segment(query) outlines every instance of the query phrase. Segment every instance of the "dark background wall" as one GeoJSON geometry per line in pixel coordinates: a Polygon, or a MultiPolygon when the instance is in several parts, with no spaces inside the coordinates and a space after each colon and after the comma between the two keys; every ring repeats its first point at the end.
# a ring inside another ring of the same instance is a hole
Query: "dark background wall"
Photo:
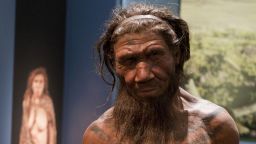
{"type": "Polygon", "coordinates": [[[13,87],[13,100],[12,133],[12,144],[18,144],[21,123],[22,113],[22,102],[25,90],[26,90],[27,80],[30,72],[34,69],[41,66],[46,68],[48,74],[49,84],[49,89],[50,95],[53,101],[55,110],[57,126],[58,142],[60,139],[61,128],[60,130],[61,121],[62,103],[63,89],[64,57],[64,50],[65,44],[64,40],[65,36],[65,1],[59,0],[36,0],[38,1],[30,0],[16,0],[16,20],[15,41],[14,64],[13,87]]]}
{"type": "Polygon", "coordinates": [[[67,0],[66,23],[66,38],[65,61],[65,79],[64,92],[62,134],[61,136],[62,144],[77,144],[82,143],[82,139],[84,131],[90,123],[98,117],[103,111],[110,106],[110,102],[101,107],[99,106],[105,103],[109,90],[105,83],[100,78],[96,73],[95,64],[95,60],[93,55],[95,43],[103,30],[105,20],[109,17],[111,10],[115,5],[115,0],[109,1],[96,0],[92,1],[78,0],[67,0]]]}
{"type": "Polygon", "coordinates": [[[13,74],[14,42],[15,18],[15,0],[0,0],[0,108],[0,144],[10,144],[11,140],[11,132],[12,100],[12,86],[13,74]]]}

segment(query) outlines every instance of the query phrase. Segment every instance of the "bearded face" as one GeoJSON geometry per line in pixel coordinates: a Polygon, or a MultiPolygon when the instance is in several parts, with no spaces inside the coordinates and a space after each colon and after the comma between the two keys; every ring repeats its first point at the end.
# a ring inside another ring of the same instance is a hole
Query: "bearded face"
{"type": "Polygon", "coordinates": [[[160,35],[153,33],[142,33],[138,34],[126,34],[119,39],[114,46],[115,62],[115,66],[116,72],[120,80],[120,88],[118,97],[114,109],[113,116],[116,128],[121,141],[127,141],[133,143],[165,143],[172,139],[174,133],[173,133],[179,107],[181,104],[179,99],[177,96],[178,83],[179,79],[175,72],[175,68],[176,60],[166,43],[160,35]]]}
{"type": "Polygon", "coordinates": [[[154,33],[148,33],[136,34],[127,34],[123,36],[118,40],[114,46],[115,61],[115,65],[116,73],[123,79],[127,89],[128,93],[132,95],[137,96],[137,98],[149,98],[158,97],[165,94],[167,90],[170,82],[172,83],[169,78],[171,74],[175,72],[175,60],[172,53],[167,45],[161,36],[154,33]]]}

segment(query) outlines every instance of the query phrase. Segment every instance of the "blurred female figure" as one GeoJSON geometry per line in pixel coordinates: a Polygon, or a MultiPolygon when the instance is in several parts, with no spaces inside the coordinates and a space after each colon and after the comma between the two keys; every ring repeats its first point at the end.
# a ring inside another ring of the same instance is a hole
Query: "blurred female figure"
{"type": "Polygon", "coordinates": [[[24,95],[23,102],[23,110],[22,121],[19,144],[56,144],[56,128],[54,108],[53,103],[49,95],[48,88],[48,81],[47,74],[45,68],[37,68],[31,72],[28,79],[27,88],[24,95]]]}

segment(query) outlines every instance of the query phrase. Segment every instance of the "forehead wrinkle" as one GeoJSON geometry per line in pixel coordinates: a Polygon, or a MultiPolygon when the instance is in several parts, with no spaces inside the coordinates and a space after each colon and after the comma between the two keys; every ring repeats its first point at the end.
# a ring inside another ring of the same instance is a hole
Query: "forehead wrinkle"
{"type": "Polygon", "coordinates": [[[158,43],[155,41],[164,41],[163,37],[160,35],[153,32],[142,32],[144,33],[140,33],[136,34],[137,33],[126,34],[122,37],[119,38],[114,45],[115,50],[118,47],[122,47],[126,45],[136,45],[142,43],[142,44],[150,42],[149,45],[156,43],[158,43]]]}
{"type": "Polygon", "coordinates": [[[161,39],[150,40],[143,42],[145,41],[139,42],[141,40],[137,40],[138,39],[134,40],[130,40],[134,42],[135,40],[135,43],[129,43],[130,41],[129,39],[128,42],[124,42],[124,44],[122,44],[117,48],[115,49],[117,53],[121,51],[125,51],[124,50],[128,53],[131,53],[138,54],[146,52],[151,45],[162,45],[162,43],[157,42],[160,41],[164,41],[161,39]]]}

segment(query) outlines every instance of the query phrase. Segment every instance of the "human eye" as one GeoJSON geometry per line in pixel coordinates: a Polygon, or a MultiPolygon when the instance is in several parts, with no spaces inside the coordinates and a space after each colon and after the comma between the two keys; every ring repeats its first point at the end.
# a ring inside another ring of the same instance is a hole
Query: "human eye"
{"type": "Polygon", "coordinates": [[[163,52],[159,49],[153,49],[155,50],[151,50],[148,54],[148,57],[151,58],[158,58],[162,56],[163,54],[163,52]]]}
{"type": "Polygon", "coordinates": [[[151,54],[151,56],[155,56],[160,55],[160,52],[158,51],[152,51],[151,54]]]}
{"type": "Polygon", "coordinates": [[[120,64],[126,66],[130,67],[131,66],[135,64],[138,60],[139,59],[135,56],[125,56],[121,58],[120,57],[119,62],[120,64]]]}
{"type": "Polygon", "coordinates": [[[129,66],[134,65],[137,61],[137,57],[133,56],[129,57],[128,57],[124,59],[124,63],[129,66]]]}

